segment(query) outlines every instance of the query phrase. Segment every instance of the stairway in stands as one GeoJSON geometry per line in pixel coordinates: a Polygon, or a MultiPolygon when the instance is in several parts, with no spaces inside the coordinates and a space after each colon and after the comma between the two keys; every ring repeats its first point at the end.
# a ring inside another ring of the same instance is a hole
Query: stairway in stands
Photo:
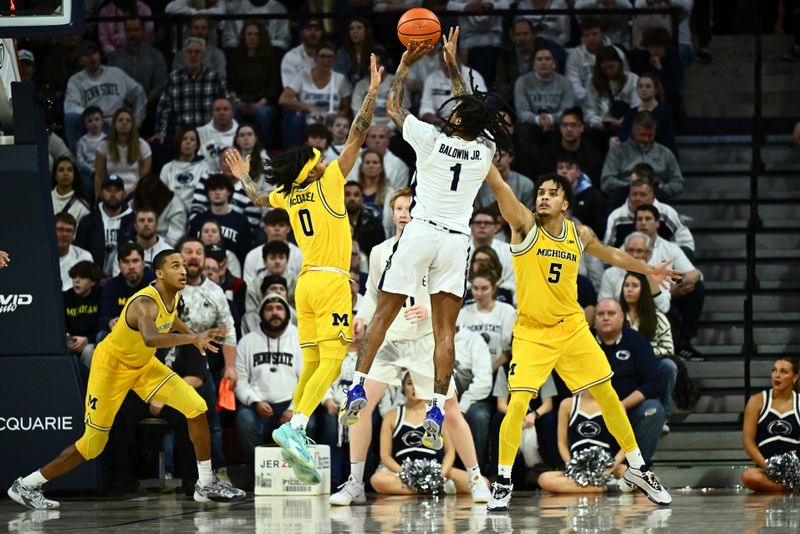
{"type": "MultiPolygon", "coordinates": [[[[670,422],[672,432],[661,440],[655,457],[658,471],[669,487],[725,487],[739,484],[739,470],[751,462],[741,448],[741,416],[745,404],[743,343],[746,266],[746,230],[749,216],[750,176],[752,154],[751,131],[753,108],[753,37],[715,36],[712,43],[713,65],[692,64],[687,71],[686,98],[688,135],[679,138],[680,164],[686,180],[685,192],[671,204],[681,213],[691,218],[690,226],[696,239],[697,267],[705,274],[706,296],[700,333],[694,345],[706,356],[706,361],[688,363],[689,372],[704,393],[690,413],[673,412],[670,422]]],[[[791,39],[785,36],[765,36],[763,44],[763,113],[773,133],[767,136],[762,152],[763,170],[758,174],[759,212],[762,223],[756,237],[756,273],[759,283],[754,299],[754,335],[757,351],[750,367],[753,393],[769,387],[772,363],[779,355],[800,355],[800,234],[800,146],[791,144],[791,118],[800,118],[800,65],[780,62],[779,55],[790,47],[791,39]]]]}
{"type": "MultiPolygon", "coordinates": [[[[705,362],[688,362],[689,371],[704,393],[691,413],[674,413],[670,422],[672,432],[660,442],[656,460],[678,468],[669,472],[667,483],[673,486],[697,485],[706,486],[731,485],[738,482],[738,468],[750,462],[742,450],[740,416],[745,404],[743,347],[744,335],[745,240],[749,208],[750,137],[745,136],[689,136],[681,139],[681,164],[686,180],[686,192],[672,204],[681,213],[690,217],[697,248],[697,267],[704,273],[707,295],[696,347],[707,357],[705,362]],[[698,466],[702,469],[685,470],[686,466],[698,466]]],[[[800,248],[800,148],[791,144],[790,135],[768,136],[762,156],[765,166],[759,177],[759,212],[763,225],[756,238],[758,290],[754,299],[754,336],[757,352],[750,368],[753,392],[769,387],[772,362],[780,355],[800,355],[800,278],[797,271],[800,248]]]]}

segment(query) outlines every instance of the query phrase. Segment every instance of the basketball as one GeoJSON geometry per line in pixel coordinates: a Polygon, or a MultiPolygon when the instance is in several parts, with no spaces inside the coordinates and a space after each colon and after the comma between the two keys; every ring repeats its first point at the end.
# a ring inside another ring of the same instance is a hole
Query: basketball
{"type": "Polygon", "coordinates": [[[399,20],[397,27],[398,37],[402,44],[407,47],[411,44],[420,45],[418,44],[429,43],[434,46],[441,37],[441,26],[438,17],[430,10],[423,8],[413,8],[406,11],[399,20]]]}

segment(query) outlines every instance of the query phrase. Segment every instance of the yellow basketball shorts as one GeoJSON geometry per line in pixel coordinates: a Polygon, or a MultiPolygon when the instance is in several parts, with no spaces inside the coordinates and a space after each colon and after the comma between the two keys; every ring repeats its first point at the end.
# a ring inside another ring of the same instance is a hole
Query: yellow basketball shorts
{"type": "Polygon", "coordinates": [[[206,404],[196,391],[169,368],[154,357],[143,367],[131,367],[111,354],[101,342],[94,352],[87,389],[85,412],[85,422],[87,426],[102,431],[108,431],[112,426],[115,416],[128,392],[132,389],[145,403],[155,400],[171,406],[190,418],[206,412],[206,404]]]}
{"type": "Polygon", "coordinates": [[[510,391],[532,391],[537,397],[540,388],[554,368],[574,394],[610,379],[613,373],[603,351],[592,334],[583,316],[576,314],[553,326],[544,326],[520,319],[515,327],[508,381],[510,391]]]}
{"type": "Polygon", "coordinates": [[[353,320],[353,305],[350,287],[350,278],[341,273],[326,271],[304,271],[298,279],[295,296],[295,301],[298,318],[299,339],[301,347],[308,347],[325,341],[340,340],[345,343],[351,343],[353,338],[352,324],[353,320]]]}

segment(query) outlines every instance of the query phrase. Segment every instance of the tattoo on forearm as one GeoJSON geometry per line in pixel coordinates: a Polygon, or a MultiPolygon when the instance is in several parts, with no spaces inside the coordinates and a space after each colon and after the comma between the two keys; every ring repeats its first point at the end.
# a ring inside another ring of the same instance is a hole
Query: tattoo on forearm
{"type": "Polygon", "coordinates": [[[452,373],[450,373],[443,377],[436,376],[435,380],[434,389],[434,393],[446,395],[448,391],[452,373]]]}
{"type": "Polygon", "coordinates": [[[408,66],[401,64],[396,73],[390,86],[389,92],[387,96],[387,111],[390,117],[398,128],[402,128],[404,122],[406,118],[410,113],[402,107],[402,103],[406,79],[408,74],[408,66]]]}
{"type": "Polygon", "coordinates": [[[269,207],[269,195],[263,192],[259,186],[255,183],[249,175],[246,175],[240,179],[246,193],[253,203],[255,205],[261,207],[269,207]]]}
{"type": "Polygon", "coordinates": [[[448,65],[448,70],[449,76],[453,90],[453,96],[459,96],[468,94],[468,89],[464,80],[458,63],[452,65],[448,65]]]}
{"type": "Polygon", "coordinates": [[[372,122],[376,99],[376,92],[368,92],[357,115],[354,120],[350,130],[361,136],[366,136],[372,122]]]}

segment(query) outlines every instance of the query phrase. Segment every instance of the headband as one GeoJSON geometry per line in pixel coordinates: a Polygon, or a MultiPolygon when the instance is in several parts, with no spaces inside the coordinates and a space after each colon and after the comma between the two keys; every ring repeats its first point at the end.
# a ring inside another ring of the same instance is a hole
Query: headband
{"type": "Polygon", "coordinates": [[[303,167],[300,171],[297,177],[295,178],[294,183],[299,184],[303,183],[306,179],[309,173],[317,164],[321,157],[321,152],[317,149],[312,147],[313,152],[314,154],[303,167]]]}

